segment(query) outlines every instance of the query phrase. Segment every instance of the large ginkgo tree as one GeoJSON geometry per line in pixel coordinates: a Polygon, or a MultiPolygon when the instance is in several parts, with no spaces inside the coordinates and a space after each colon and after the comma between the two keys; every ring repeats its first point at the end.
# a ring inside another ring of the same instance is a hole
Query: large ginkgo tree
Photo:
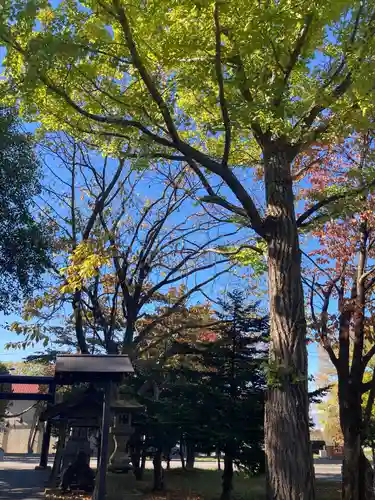
{"type": "Polygon", "coordinates": [[[271,349],[265,429],[269,498],[281,500],[314,499],[313,463],[309,440],[307,379],[306,328],[299,242],[299,231],[331,203],[351,194],[341,192],[324,196],[296,218],[293,183],[308,171],[309,163],[300,157],[303,152],[322,141],[345,137],[349,128],[366,126],[372,111],[375,64],[375,3],[368,0],[131,0],[65,0],[49,3],[44,0],[2,0],[0,37],[6,48],[4,90],[4,99],[13,103],[18,100],[21,113],[30,120],[36,120],[47,130],[65,129],[109,154],[121,152],[135,160],[138,169],[156,162],[159,169],[169,161],[183,162],[200,178],[205,194],[201,201],[220,206],[232,214],[232,220],[249,226],[249,239],[263,239],[267,243],[270,311],[271,349]],[[262,173],[264,201],[252,197],[252,183],[244,179],[253,165],[262,173]],[[293,172],[296,161],[302,168],[293,172]]]}

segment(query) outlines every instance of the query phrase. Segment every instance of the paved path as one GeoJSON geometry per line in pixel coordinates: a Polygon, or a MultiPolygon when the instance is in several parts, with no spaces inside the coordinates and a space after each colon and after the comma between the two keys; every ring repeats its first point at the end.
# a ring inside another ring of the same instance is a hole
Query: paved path
{"type": "Polygon", "coordinates": [[[35,461],[31,460],[15,461],[11,460],[11,461],[0,462],[0,500],[37,500],[43,496],[45,482],[48,478],[48,472],[44,471],[38,471],[34,470],[35,466],[35,461]]]}
{"type": "Polygon", "coordinates": [[[341,463],[333,462],[323,463],[319,463],[317,460],[314,465],[315,469],[315,475],[317,479],[335,481],[341,481],[341,463]]]}

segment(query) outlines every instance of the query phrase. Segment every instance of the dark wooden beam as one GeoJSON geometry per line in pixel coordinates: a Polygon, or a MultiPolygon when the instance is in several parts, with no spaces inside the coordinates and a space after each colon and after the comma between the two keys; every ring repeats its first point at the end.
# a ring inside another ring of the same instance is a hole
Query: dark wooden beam
{"type": "MultiPolygon", "coordinates": [[[[38,465],[35,469],[46,469],[48,466],[48,455],[50,446],[50,442],[52,430],[52,423],[51,419],[47,419],[45,426],[42,443],[39,467],[38,465]]],[[[56,390],[56,386],[55,382],[50,384],[49,389],[50,403],[49,401],[48,406],[54,403],[56,390]]]]}
{"type": "Polygon", "coordinates": [[[93,496],[93,500],[105,500],[106,492],[106,480],[108,460],[109,440],[109,433],[111,422],[110,402],[112,390],[112,386],[111,382],[106,382],[104,390],[101,434],[100,453],[100,460],[98,464],[98,468],[95,488],[93,496]]]}
{"type": "Polygon", "coordinates": [[[20,375],[4,374],[0,374],[0,384],[6,383],[15,384],[28,384],[45,385],[49,385],[56,382],[54,377],[50,376],[38,376],[20,375]]]}
{"type": "Polygon", "coordinates": [[[0,393],[0,400],[9,400],[26,401],[30,400],[31,401],[53,401],[53,396],[50,395],[52,394],[34,393],[13,393],[7,392],[9,393],[0,393]]]}

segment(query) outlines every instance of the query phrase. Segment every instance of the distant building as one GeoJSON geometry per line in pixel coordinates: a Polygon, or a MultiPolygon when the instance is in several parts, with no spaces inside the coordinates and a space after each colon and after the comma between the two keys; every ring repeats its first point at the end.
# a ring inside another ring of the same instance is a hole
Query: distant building
{"type": "MultiPolygon", "coordinates": [[[[8,417],[1,423],[0,434],[0,447],[8,454],[26,454],[40,453],[41,449],[43,430],[42,424],[39,424],[39,416],[44,407],[44,402],[31,400],[23,401],[11,400],[7,410],[8,417]]],[[[32,384],[12,384],[12,393],[32,394],[39,391],[39,387],[32,384]]]]}

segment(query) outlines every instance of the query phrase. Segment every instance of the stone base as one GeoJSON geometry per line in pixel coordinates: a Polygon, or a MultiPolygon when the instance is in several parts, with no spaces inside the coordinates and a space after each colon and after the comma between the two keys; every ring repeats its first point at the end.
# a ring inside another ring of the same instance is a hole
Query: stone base
{"type": "Polygon", "coordinates": [[[113,461],[112,459],[108,466],[108,470],[109,472],[118,473],[127,473],[133,469],[133,467],[130,460],[128,456],[124,457],[121,457],[117,456],[113,461]]]}
{"type": "MultiPolygon", "coordinates": [[[[132,470],[131,460],[129,455],[127,451],[127,443],[131,434],[132,434],[133,430],[130,426],[125,424],[119,425],[117,420],[115,420],[116,426],[112,427],[110,431],[110,437],[113,440],[114,448],[109,460],[108,471],[113,472],[119,472],[126,473],[132,470]]],[[[119,417],[117,415],[116,419],[119,417]]]]}

